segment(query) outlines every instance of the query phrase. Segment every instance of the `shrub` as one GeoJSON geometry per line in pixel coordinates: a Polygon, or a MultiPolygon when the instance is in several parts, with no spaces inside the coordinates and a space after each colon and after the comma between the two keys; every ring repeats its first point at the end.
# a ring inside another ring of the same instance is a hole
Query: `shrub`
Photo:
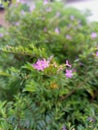
{"type": "Polygon", "coordinates": [[[98,126],[98,107],[97,103],[98,99],[97,95],[98,93],[98,54],[97,42],[98,38],[97,34],[98,32],[97,28],[98,24],[97,22],[89,23],[87,20],[85,15],[78,10],[64,7],[61,2],[57,2],[49,3],[44,5],[43,2],[37,2],[29,8],[26,4],[19,3],[14,5],[8,9],[7,20],[11,23],[7,33],[5,31],[0,39],[1,46],[0,65],[0,96],[1,100],[0,105],[0,125],[1,129],[7,130],[66,130],[64,129],[73,130],[88,130],[92,129],[97,130],[98,126]],[[17,11],[15,8],[17,5],[17,11]]]}

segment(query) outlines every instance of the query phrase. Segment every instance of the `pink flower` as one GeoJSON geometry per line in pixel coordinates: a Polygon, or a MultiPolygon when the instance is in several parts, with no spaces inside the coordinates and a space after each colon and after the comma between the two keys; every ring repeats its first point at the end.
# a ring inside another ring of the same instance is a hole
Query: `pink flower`
{"type": "Polygon", "coordinates": [[[43,68],[45,68],[49,67],[49,61],[45,59],[43,59],[42,62],[43,68]]]}
{"type": "Polygon", "coordinates": [[[66,76],[68,78],[72,78],[73,76],[72,70],[70,70],[66,69],[65,77],[66,76]]]}
{"type": "Polygon", "coordinates": [[[97,33],[96,32],[92,32],[91,34],[91,38],[94,39],[97,37],[97,33]]]}
{"type": "Polygon", "coordinates": [[[59,28],[55,28],[55,33],[59,34],[60,32],[59,28]]]}
{"type": "Polygon", "coordinates": [[[0,38],[2,38],[4,36],[1,32],[0,34],[0,38]]]}
{"type": "Polygon", "coordinates": [[[96,55],[98,58],[98,52],[97,50],[96,55]]]}
{"type": "Polygon", "coordinates": [[[66,37],[66,39],[71,40],[73,38],[71,36],[67,34],[66,37]]]}
{"type": "Polygon", "coordinates": [[[34,5],[30,6],[30,12],[31,12],[35,9],[35,5],[33,4],[34,5]]]}
{"type": "Polygon", "coordinates": [[[70,61],[66,60],[66,66],[70,67],[71,69],[71,66],[68,62],[70,61]]]}
{"type": "Polygon", "coordinates": [[[43,2],[44,5],[48,4],[48,0],[44,0],[44,4],[43,2]]]}
{"type": "Polygon", "coordinates": [[[49,67],[49,61],[45,59],[41,60],[39,60],[34,64],[33,65],[33,66],[35,69],[43,71],[45,68],[49,67]]]}

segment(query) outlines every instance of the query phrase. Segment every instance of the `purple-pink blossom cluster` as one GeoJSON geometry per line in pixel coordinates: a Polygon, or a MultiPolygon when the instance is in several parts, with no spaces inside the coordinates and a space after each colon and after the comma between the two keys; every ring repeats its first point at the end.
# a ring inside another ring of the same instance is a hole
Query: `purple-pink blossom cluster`
{"type": "Polygon", "coordinates": [[[96,55],[98,58],[98,52],[97,50],[96,55]]]}
{"type": "Polygon", "coordinates": [[[44,4],[43,2],[44,5],[48,4],[48,0],[44,0],[44,4]]]}
{"type": "MultiPolygon", "coordinates": [[[[65,77],[66,76],[68,78],[72,78],[73,76],[73,70],[71,69],[66,69],[65,77]]],[[[68,62],[68,60],[66,60],[66,67],[72,68],[70,67],[72,67],[68,62]]]]}
{"type": "MultiPolygon", "coordinates": [[[[32,65],[34,69],[38,70],[39,71],[43,71],[44,69],[49,67],[51,59],[46,60],[45,58],[41,60],[39,58],[38,61],[34,64],[32,65]]],[[[71,69],[66,69],[65,77],[66,76],[68,78],[72,78],[73,76],[73,70],[71,69]]],[[[66,67],[72,68],[71,67],[73,66],[70,65],[68,60],[66,60],[66,67]]]]}
{"type": "Polygon", "coordinates": [[[60,33],[60,29],[59,28],[55,28],[55,33],[58,34],[60,33]]]}
{"type": "Polygon", "coordinates": [[[94,39],[97,37],[97,33],[96,32],[92,32],[91,34],[91,38],[94,39]]]}
{"type": "Polygon", "coordinates": [[[18,26],[20,25],[20,22],[16,22],[15,25],[18,26]]]}
{"type": "Polygon", "coordinates": [[[67,33],[66,38],[67,40],[71,40],[73,38],[68,34],[67,33]]]}
{"type": "Polygon", "coordinates": [[[30,6],[30,12],[32,12],[35,8],[35,4],[34,4],[30,6]]]}
{"type": "Polygon", "coordinates": [[[3,36],[2,32],[1,34],[0,32],[0,38],[4,37],[3,36]]]}
{"type": "Polygon", "coordinates": [[[47,9],[46,7],[46,12],[51,12],[52,10],[51,6],[50,8],[49,6],[47,9]]]}
{"type": "Polygon", "coordinates": [[[40,60],[40,58],[34,65],[33,63],[33,67],[38,70],[41,71],[39,70],[43,71],[45,68],[49,67],[49,65],[50,61],[45,59],[40,60]]]}
{"type": "Polygon", "coordinates": [[[73,71],[71,70],[66,69],[65,77],[66,76],[68,78],[72,78],[73,76],[73,71]]]}

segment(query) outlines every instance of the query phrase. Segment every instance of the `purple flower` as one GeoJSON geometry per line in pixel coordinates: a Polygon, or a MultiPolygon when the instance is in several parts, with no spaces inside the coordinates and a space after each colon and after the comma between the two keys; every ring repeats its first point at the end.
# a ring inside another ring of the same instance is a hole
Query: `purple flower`
{"type": "Polygon", "coordinates": [[[58,12],[56,13],[56,17],[58,17],[62,14],[59,12],[58,12]]]}
{"type": "Polygon", "coordinates": [[[47,7],[49,8],[46,8],[46,12],[51,12],[52,8],[51,7],[47,7]]]}
{"type": "Polygon", "coordinates": [[[96,55],[98,58],[98,52],[97,50],[96,55]]]}
{"type": "Polygon", "coordinates": [[[96,32],[92,32],[91,34],[91,38],[94,39],[97,37],[97,33],[96,32]]]}
{"type": "Polygon", "coordinates": [[[70,67],[71,69],[71,66],[68,62],[70,61],[66,60],[66,66],[70,67]]]}
{"type": "Polygon", "coordinates": [[[24,10],[21,10],[21,15],[24,16],[26,14],[24,10]]]}
{"type": "Polygon", "coordinates": [[[67,126],[63,126],[62,130],[67,130],[66,127],[67,126]]]}
{"type": "Polygon", "coordinates": [[[70,17],[71,20],[74,20],[74,16],[72,14],[70,17]]]}
{"type": "Polygon", "coordinates": [[[95,122],[96,121],[95,118],[91,117],[90,118],[89,116],[87,120],[91,122],[95,122]]]}
{"type": "Polygon", "coordinates": [[[16,22],[15,25],[18,26],[20,25],[20,22],[16,22]]]}
{"type": "Polygon", "coordinates": [[[66,69],[65,77],[66,76],[68,78],[72,78],[73,76],[72,70],[70,70],[66,69]]]}
{"type": "Polygon", "coordinates": [[[43,2],[44,5],[48,4],[48,0],[44,0],[44,4],[43,2]]]}
{"type": "Polygon", "coordinates": [[[0,34],[0,38],[2,38],[4,36],[1,32],[0,34]]]}
{"type": "Polygon", "coordinates": [[[34,5],[30,6],[30,12],[31,12],[35,9],[35,5],[33,4],[34,5]]]}
{"type": "Polygon", "coordinates": [[[45,26],[44,28],[44,32],[47,32],[47,28],[45,26]]]}
{"type": "Polygon", "coordinates": [[[66,39],[71,40],[73,38],[71,36],[67,34],[66,37],[66,39]]]}
{"type": "Polygon", "coordinates": [[[33,65],[33,66],[35,69],[43,71],[45,68],[49,67],[49,61],[45,59],[41,60],[39,60],[34,64],[33,65]]]}
{"type": "Polygon", "coordinates": [[[59,34],[60,33],[60,29],[59,28],[55,28],[55,33],[59,34]]]}

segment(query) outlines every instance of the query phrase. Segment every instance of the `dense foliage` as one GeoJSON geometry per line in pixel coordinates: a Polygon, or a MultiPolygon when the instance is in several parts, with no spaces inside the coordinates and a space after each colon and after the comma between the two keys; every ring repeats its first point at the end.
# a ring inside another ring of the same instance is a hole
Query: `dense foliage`
{"type": "Polygon", "coordinates": [[[26,4],[22,2],[17,2],[12,5],[7,11],[6,19],[8,20],[9,24],[8,30],[0,27],[0,94],[0,126],[1,130],[98,130],[98,63],[98,22],[88,22],[86,15],[82,13],[78,10],[73,8],[68,8],[64,6],[62,2],[55,2],[51,3],[46,1],[41,1],[33,4],[30,7],[26,4]]]}

